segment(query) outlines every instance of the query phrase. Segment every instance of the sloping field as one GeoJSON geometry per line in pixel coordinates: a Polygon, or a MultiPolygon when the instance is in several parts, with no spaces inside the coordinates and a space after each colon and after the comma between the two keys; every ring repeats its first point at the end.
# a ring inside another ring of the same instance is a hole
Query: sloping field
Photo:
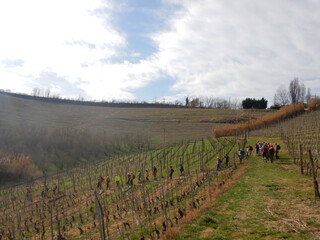
{"type": "MultiPolygon", "coordinates": [[[[103,133],[109,136],[123,135],[128,134],[142,134],[147,137],[154,143],[167,143],[190,139],[200,138],[204,137],[211,136],[212,127],[223,122],[237,121],[248,116],[247,112],[236,110],[210,109],[188,108],[125,108],[85,106],[49,103],[9,96],[0,94],[0,127],[30,126],[56,128],[85,129],[97,133],[103,133]]],[[[252,117],[266,113],[264,112],[250,113],[252,117]]]]}

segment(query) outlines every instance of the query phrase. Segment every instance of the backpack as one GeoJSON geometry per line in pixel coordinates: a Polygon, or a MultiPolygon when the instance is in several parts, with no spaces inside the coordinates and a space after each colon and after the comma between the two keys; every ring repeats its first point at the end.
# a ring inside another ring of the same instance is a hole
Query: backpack
{"type": "Polygon", "coordinates": [[[242,149],[239,151],[241,152],[239,153],[244,155],[245,153],[246,152],[242,149]]]}
{"type": "Polygon", "coordinates": [[[277,150],[280,150],[280,145],[277,145],[277,150]]]}
{"type": "Polygon", "coordinates": [[[250,148],[251,152],[253,149],[253,147],[251,145],[250,148]]]}

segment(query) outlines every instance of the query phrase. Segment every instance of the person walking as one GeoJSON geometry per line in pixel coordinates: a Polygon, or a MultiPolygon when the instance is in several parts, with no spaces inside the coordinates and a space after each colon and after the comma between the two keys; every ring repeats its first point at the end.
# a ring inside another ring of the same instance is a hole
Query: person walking
{"type": "Polygon", "coordinates": [[[221,162],[222,162],[220,158],[218,156],[217,161],[217,171],[220,170],[221,170],[221,162]]]}
{"type": "Polygon", "coordinates": [[[276,159],[279,159],[278,153],[280,149],[281,148],[279,144],[276,143],[275,146],[276,159]]]}
{"type": "Polygon", "coordinates": [[[102,184],[103,180],[102,176],[99,176],[97,184],[97,188],[101,189],[102,188],[102,184]]]}
{"type": "Polygon", "coordinates": [[[153,175],[155,181],[157,178],[157,169],[154,165],[153,170],[153,175]]]}
{"type": "Polygon", "coordinates": [[[147,169],[145,173],[146,181],[149,181],[149,173],[147,169]]]}
{"type": "Polygon", "coordinates": [[[182,176],[184,172],[183,164],[180,164],[180,170],[179,168],[180,172],[180,176],[182,176]]]}
{"type": "Polygon", "coordinates": [[[130,177],[130,185],[133,186],[133,181],[135,178],[135,174],[134,176],[133,172],[131,172],[130,177]]]}
{"type": "Polygon", "coordinates": [[[255,146],[256,154],[257,156],[259,153],[259,144],[257,142],[255,146]]]}
{"type": "Polygon", "coordinates": [[[109,189],[109,185],[111,181],[108,175],[106,178],[106,189],[109,189]]]}
{"type": "Polygon", "coordinates": [[[141,180],[141,171],[139,169],[138,174],[137,178],[138,176],[138,181],[140,184],[141,180]]]}
{"type": "Polygon", "coordinates": [[[120,178],[117,174],[117,176],[115,176],[115,181],[118,188],[120,185],[120,178]]]}
{"type": "Polygon", "coordinates": [[[244,159],[245,151],[242,149],[240,149],[238,153],[239,159],[240,159],[240,163],[242,163],[243,157],[244,159]]]}
{"type": "Polygon", "coordinates": [[[57,186],[56,184],[53,184],[53,188],[52,188],[54,195],[56,194],[57,186]]]}
{"type": "Polygon", "coordinates": [[[25,195],[26,199],[29,199],[30,195],[30,191],[29,188],[26,188],[25,195]]]}
{"type": "Polygon", "coordinates": [[[263,160],[267,162],[267,156],[268,158],[267,154],[269,150],[267,144],[265,144],[262,148],[262,154],[263,160]]]}
{"type": "Polygon", "coordinates": [[[269,150],[269,154],[271,163],[273,163],[274,154],[275,152],[273,146],[271,145],[269,150]]]}
{"type": "Polygon", "coordinates": [[[173,172],[174,174],[174,168],[173,170],[172,166],[170,166],[169,175],[169,176],[172,181],[173,172]]]}
{"type": "Polygon", "coordinates": [[[225,158],[225,163],[226,167],[229,167],[229,157],[227,153],[224,158],[225,158]]]}
{"type": "Polygon", "coordinates": [[[248,145],[247,150],[247,155],[249,159],[250,159],[253,148],[251,145],[248,145]]]}

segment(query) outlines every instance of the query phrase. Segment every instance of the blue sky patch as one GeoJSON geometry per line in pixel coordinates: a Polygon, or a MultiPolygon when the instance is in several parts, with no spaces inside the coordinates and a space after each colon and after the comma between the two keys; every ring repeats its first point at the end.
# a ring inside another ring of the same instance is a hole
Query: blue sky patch
{"type": "MultiPolygon", "coordinates": [[[[144,59],[151,55],[158,50],[150,38],[151,34],[168,28],[166,20],[177,8],[177,5],[169,5],[164,3],[160,0],[154,0],[150,1],[142,0],[136,0],[134,1],[127,1],[125,6],[114,16],[116,26],[120,32],[124,32],[126,36],[127,46],[125,56],[125,60],[134,63],[138,62],[140,59],[144,59]]],[[[118,59],[119,61],[123,61],[124,59],[118,59]]]]}
{"type": "Polygon", "coordinates": [[[149,102],[154,102],[155,100],[158,102],[162,102],[163,100],[163,96],[170,96],[176,94],[177,92],[170,90],[170,86],[174,85],[174,80],[169,77],[163,77],[158,80],[150,83],[146,86],[146,87],[138,89],[133,92],[137,99],[140,99],[149,102]]]}

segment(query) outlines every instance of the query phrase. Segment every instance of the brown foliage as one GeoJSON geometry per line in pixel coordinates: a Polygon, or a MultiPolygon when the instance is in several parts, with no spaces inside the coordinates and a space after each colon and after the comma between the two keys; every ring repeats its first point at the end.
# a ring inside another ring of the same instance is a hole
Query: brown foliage
{"type": "Polygon", "coordinates": [[[162,239],[173,239],[180,233],[180,229],[177,227],[171,227],[173,228],[169,228],[167,232],[163,235],[162,239]]]}
{"type": "Polygon", "coordinates": [[[308,103],[308,110],[316,110],[320,105],[320,99],[318,98],[312,98],[308,103]]]}
{"type": "Polygon", "coordinates": [[[292,105],[282,107],[279,111],[267,115],[251,121],[250,123],[247,122],[234,125],[221,127],[213,129],[213,136],[216,138],[224,136],[229,136],[234,135],[237,133],[241,133],[247,130],[253,130],[261,128],[271,124],[276,123],[280,121],[290,117],[295,116],[304,112],[304,104],[302,102],[295,104],[290,104],[292,105]]]}
{"type": "Polygon", "coordinates": [[[0,180],[3,181],[8,181],[17,179],[21,180],[22,179],[29,179],[32,175],[31,164],[31,160],[30,156],[27,156],[23,154],[19,154],[16,156],[12,154],[8,154],[1,151],[0,152],[0,180]]]}
{"type": "Polygon", "coordinates": [[[181,224],[186,223],[190,223],[195,219],[200,217],[200,211],[198,210],[193,210],[188,213],[187,214],[185,217],[181,219],[181,224]]]}

